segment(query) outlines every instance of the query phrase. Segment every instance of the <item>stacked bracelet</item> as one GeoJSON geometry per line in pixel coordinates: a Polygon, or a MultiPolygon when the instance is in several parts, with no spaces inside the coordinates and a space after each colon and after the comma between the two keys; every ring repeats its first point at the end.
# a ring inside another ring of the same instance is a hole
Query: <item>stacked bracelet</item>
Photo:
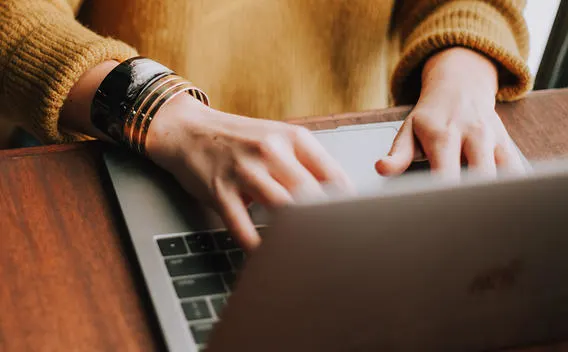
{"type": "Polygon", "coordinates": [[[189,82],[174,74],[170,74],[160,78],[151,84],[140,93],[127,115],[123,129],[123,142],[130,148],[142,154],[145,154],[145,142],[147,133],[150,125],[155,115],[163,105],[176,96],[182,93],[188,93],[208,106],[208,98],[204,93],[195,87],[189,82]]]}
{"type": "Polygon", "coordinates": [[[163,105],[181,93],[187,93],[204,104],[209,105],[208,96],[189,82],[165,67],[147,58],[137,57],[126,61],[117,66],[103,81],[97,90],[91,107],[91,120],[97,128],[114,140],[141,154],[145,154],[145,143],[148,130],[155,115],[163,105]]]}

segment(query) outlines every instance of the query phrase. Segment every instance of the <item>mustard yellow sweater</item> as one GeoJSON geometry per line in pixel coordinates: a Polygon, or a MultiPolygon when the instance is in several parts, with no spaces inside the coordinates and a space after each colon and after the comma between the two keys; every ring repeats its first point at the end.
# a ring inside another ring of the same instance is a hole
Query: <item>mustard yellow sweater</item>
{"type": "Polygon", "coordinates": [[[531,78],[525,62],[528,52],[528,34],[522,14],[525,0],[209,0],[0,0],[0,117],[9,119],[25,127],[46,142],[65,142],[76,138],[72,133],[64,131],[58,126],[58,116],[68,92],[84,71],[106,60],[124,60],[138,53],[156,59],[192,81],[208,93],[215,108],[248,116],[275,119],[386,107],[395,103],[412,103],[419,95],[421,65],[432,53],[451,46],[466,46],[493,58],[500,68],[500,88],[497,99],[508,100],[517,98],[530,89],[531,78]]]}

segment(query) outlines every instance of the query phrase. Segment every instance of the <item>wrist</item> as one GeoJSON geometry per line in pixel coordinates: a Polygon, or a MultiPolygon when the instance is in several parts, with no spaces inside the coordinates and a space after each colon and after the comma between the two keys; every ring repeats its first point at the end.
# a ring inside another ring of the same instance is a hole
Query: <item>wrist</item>
{"type": "Polygon", "coordinates": [[[107,75],[97,89],[91,107],[91,124],[116,142],[140,154],[145,155],[148,130],[161,108],[178,95],[191,95],[195,100],[208,105],[209,101],[207,95],[193,84],[166,67],[153,60],[143,57],[134,57],[121,63],[107,75]]]}
{"type": "Polygon", "coordinates": [[[187,136],[190,134],[185,131],[196,131],[203,130],[205,124],[214,120],[217,115],[216,111],[187,94],[181,94],[176,96],[161,107],[156,113],[151,124],[150,124],[146,138],[146,151],[149,158],[155,161],[164,159],[170,156],[179,154],[177,148],[182,145],[187,143],[187,136]],[[184,143],[179,142],[183,139],[184,143]]]}
{"type": "Polygon", "coordinates": [[[422,73],[422,93],[427,93],[432,90],[444,89],[448,91],[458,92],[463,91],[474,94],[478,94],[490,97],[494,100],[498,90],[498,74],[496,65],[487,57],[472,50],[459,47],[445,50],[431,57],[425,64],[422,73]]]}

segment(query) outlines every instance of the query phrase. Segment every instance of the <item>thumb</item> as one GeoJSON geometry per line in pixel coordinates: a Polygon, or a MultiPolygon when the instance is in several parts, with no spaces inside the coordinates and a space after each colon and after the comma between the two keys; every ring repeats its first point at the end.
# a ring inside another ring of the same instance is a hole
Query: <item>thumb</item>
{"type": "Polygon", "coordinates": [[[406,119],[400,129],[387,156],[377,161],[375,165],[375,168],[378,173],[384,176],[389,176],[400,175],[409,167],[413,160],[415,150],[415,142],[412,125],[412,119],[406,119]]]}

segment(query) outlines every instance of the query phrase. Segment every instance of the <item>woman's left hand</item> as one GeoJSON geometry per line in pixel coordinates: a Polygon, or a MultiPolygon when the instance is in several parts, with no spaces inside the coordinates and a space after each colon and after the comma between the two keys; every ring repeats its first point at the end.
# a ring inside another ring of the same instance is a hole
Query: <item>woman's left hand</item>
{"type": "Polygon", "coordinates": [[[439,53],[428,60],[422,72],[422,87],[419,101],[405,121],[399,132],[387,157],[380,160],[375,165],[378,172],[385,176],[402,174],[409,166],[420,149],[415,145],[418,141],[430,164],[431,170],[446,178],[459,179],[462,160],[470,168],[476,169],[488,176],[495,176],[497,167],[522,172],[524,168],[520,155],[495,110],[495,98],[498,87],[496,67],[489,59],[471,50],[462,48],[452,48],[439,53]]]}

